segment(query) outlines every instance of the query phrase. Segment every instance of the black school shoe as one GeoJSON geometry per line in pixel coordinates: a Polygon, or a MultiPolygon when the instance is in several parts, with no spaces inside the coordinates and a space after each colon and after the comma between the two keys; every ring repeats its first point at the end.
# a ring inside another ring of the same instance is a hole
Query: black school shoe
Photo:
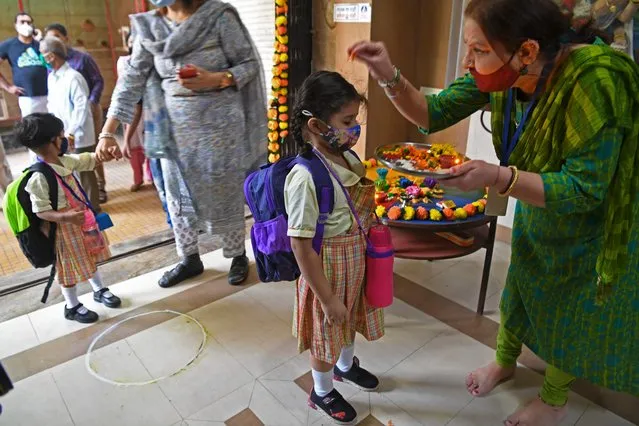
{"type": "Polygon", "coordinates": [[[336,365],[334,368],[334,380],[342,382],[348,383],[363,391],[372,392],[378,389],[379,385],[379,379],[371,373],[360,367],[360,363],[358,358],[354,356],[352,368],[347,372],[342,372],[336,365]]]}
{"type": "Polygon", "coordinates": [[[354,408],[343,397],[335,388],[330,393],[323,397],[319,397],[313,388],[310,394],[308,402],[309,407],[315,410],[319,410],[332,419],[335,423],[343,425],[352,425],[357,418],[357,414],[354,408]]]}
{"type": "Polygon", "coordinates": [[[228,279],[229,284],[234,285],[239,285],[243,283],[247,278],[249,273],[249,260],[245,254],[237,257],[233,259],[229,274],[228,279]]]}
{"type": "Polygon", "coordinates": [[[109,308],[117,308],[121,306],[121,299],[113,294],[109,297],[105,296],[105,293],[110,290],[108,288],[105,288],[93,293],[94,302],[95,301],[104,305],[109,308]]]}
{"type": "Polygon", "coordinates": [[[158,283],[161,288],[168,288],[174,286],[188,279],[201,275],[204,271],[203,264],[198,254],[189,256],[181,262],[174,268],[163,275],[158,283]]]}
{"type": "Polygon", "coordinates": [[[74,307],[75,308],[68,309],[65,304],[64,315],[67,320],[76,321],[80,323],[87,324],[93,323],[97,322],[99,318],[97,313],[90,310],[83,314],[78,313],[78,309],[83,306],[81,303],[74,307]]]}

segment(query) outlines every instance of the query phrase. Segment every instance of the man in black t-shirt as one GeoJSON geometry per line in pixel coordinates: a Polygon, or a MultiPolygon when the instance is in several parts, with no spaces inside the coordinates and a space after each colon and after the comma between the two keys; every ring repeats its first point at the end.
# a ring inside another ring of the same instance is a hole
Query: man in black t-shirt
{"type": "Polygon", "coordinates": [[[47,113],[47,71],[45,63],[40,57],[39,44],[34,38],[34,29],[32,17],[25,13],[19,13],[15,20],[15,26],[18,36],[0,43],[0,60],[7,60],[11,66],[13,77],[13,84],[9,83],[7,79],[0,73],[0,88],[18,97],[20,109],[23,117],[36,112],[47,113]]]}

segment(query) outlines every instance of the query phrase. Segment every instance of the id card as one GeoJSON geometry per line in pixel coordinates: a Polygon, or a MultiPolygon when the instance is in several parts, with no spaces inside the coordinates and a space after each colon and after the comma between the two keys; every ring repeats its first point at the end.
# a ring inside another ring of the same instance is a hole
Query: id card
{"type": "Polygon", "coordinates": [[[97,214],[95,218],[97,224],[100,231],[103,231],[110,228],[114,226],[112,221],[107,213],[102,212],[102,213],[97,214]]]}
{"type": "Polygon", "coordinates": [[[490,216],[505,216],[508,209],[509,197],[503,197],[499,196],[498,190],[493,187],[491,187],[488,192],[487,203],[485,210],[485,215],[490,216]]]}

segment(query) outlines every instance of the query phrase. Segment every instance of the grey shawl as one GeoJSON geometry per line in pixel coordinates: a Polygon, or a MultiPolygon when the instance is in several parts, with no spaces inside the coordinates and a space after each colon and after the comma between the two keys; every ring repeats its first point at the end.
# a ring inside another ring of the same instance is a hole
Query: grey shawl
{"type": "Polygon", "coordinates": [[[136,38],[132,56],[116,86],[108,115],[126,123],[131,123],[135,106],[143,94],[161,85],[171,121],[177,155],[176,160],[200,221],[212,222],[214,228],[225,229],[230,227],[229,222],[243,221],[243,213],[235,213],[235,201],[227,201],[230,197],[242,199],[242,181],[245,173],[255,168],[266,159],[266,97],[261,62],[256,47],[232,5],[216,0],[207,0],[187,21],[173,28],[155,11],[130,16],[136,38]],[[237,87],[220,92],[194,93],[182,88],[175,80],[175,67],[195,59],[210,65],[230,68],[236,79],[237,87]],[[233,49],[237,49],[250,58],[234,57],[233,49]],[[238,39],[250,43],[251,55],[238,39]],[[234,32],[225,34],[225,26],[232,27],[234,32]],[[229,13],[238,19],[228,20],[229,13]],[[211,62],[206,62],[210,55],[211,62]]]}

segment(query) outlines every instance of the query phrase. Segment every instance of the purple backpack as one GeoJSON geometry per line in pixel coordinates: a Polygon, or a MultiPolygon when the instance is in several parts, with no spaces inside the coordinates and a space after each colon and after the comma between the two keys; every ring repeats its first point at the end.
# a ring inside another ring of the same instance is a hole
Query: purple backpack
{"type": "Polygon", "coordinates": [[[306,154],[282,159],[274,164],[264,166],[245,180],[244,193],[255,222],[251,230],[251,238],[260,281],[265,282],[295,281],[301,274],[291,247],[290,237],[287,236],[288,222],[284,199],[284,187],[287,176],[294,166],[299,164],[307,169],[313,177],[320,212],[313,241],[313,249],[320,255],[322,245],[325,223],[334,206],[334,186],[328,171],[316,155],[311,152],[306,154]]]}

